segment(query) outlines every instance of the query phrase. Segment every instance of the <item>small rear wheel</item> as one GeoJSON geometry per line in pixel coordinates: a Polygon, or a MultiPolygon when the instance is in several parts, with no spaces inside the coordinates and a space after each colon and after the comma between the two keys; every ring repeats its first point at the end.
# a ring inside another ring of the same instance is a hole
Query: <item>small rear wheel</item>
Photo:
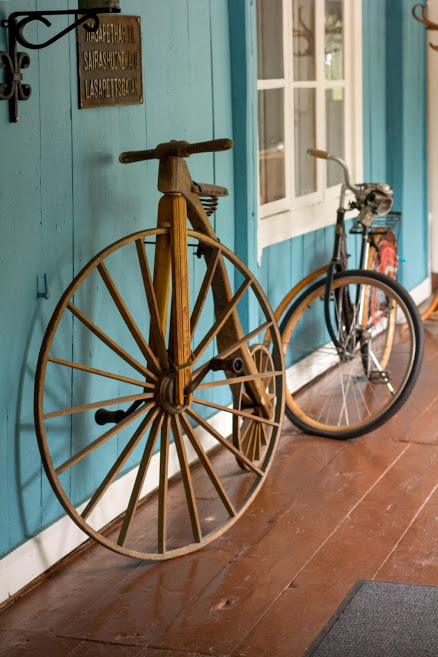
{"type": "MultiPolygon", "coordinates": [[[[260,418],[264,416],[263,409],[254,397],[249,386],[243,382],[235,386],[234,399],[234,409],[248,413],[253,417],[242,417],[237,414],[233,416],[233,444],[252,462],[257,464],[261,462],[269,445],[273,427],[259,422],[260,418]]],[[[272,356],[268,348],[263,344],[251,345],[250,349],[257,371],[261,376],[260,380],[266,393],[267,398],[270,403],[269,417],[273,418],[274,414],[276,401],[275,386],[275,368],[272,356]]],[[[245,471],[249,468],[239,457],[237,461],[240,467],[245,471]]]]}
{"type": "Polygon", "coordinates": [[[316,282],[303,294],[289,310],[280,327],[286,362],[286,413],[290,420],[307,433],[339,439],[345,439],[357,437],[375,429],[391,418],[401,407],[409,397],[419,373],[423,356],[424,341],[420,316],[414,303],[404,288],[391,278],[378,273],[357,270],[336,275],[332,285],[330,305],[330,320],[340,346],[335,347],[328,332],[324,312],[325,281],[316,282]],[[348,307],[338,299],[349,299],[348,307]]]}

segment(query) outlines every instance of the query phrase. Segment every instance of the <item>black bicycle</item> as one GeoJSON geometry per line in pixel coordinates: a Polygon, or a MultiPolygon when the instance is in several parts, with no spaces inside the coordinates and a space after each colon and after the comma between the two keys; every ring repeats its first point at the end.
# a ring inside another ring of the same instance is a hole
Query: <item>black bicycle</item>
{"type": "Polygon", "coordinates": [[[347,167],[342,160],[324,151],[310,150],[310,155],[336,162],[343,169],[344,179],[336,221],[333,255],[329,264],[306,277],[286,295],[275,314],[278,322],[284,314],[280,327],[287,370],[286,413],[290,420],[305,432],[325,437],[344,439],[357,437],[375,429],[391,418],[407,400],[417,379],[423,358],[424,340],[420,315],[410,295],[395,279],[397,267],[397,245],[393,223],[401,218],[396,212],[389,216],[393,203],[390,185],[371,183],[352,185],[347,167]],[[353,232],[361,234],[361,249],[359,267],[349,271],[346,241],[345,215],[348,210],[359,210],[353,232]],[[387,218],[378,225],[377,217],[387,218]]]}

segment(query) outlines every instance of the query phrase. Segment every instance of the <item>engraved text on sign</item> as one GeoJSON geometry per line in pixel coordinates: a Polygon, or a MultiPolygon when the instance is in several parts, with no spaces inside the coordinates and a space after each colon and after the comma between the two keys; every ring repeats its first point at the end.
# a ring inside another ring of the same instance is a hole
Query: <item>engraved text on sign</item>
{"type": "Polygon", "coordinates": [[[99,29],[95,32],[88,32],[82,27],[77,29],[78,49],[79,83],[79,105],[80,109],[122,105],[139,104],[143,103],[142,72],[141,29],[140,18],[135,16],[118,16],[109,14],[99,16],[100,22],[99,29]]]}

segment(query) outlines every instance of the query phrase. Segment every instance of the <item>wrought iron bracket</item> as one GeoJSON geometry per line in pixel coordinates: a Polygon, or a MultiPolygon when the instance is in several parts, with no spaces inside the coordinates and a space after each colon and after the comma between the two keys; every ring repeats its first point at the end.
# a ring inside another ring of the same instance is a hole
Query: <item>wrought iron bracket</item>
{"type": "MultiPolygon", "coordinates": [[[[429,20],[427,16],[428,6],[418,3],[412,8],[412,13],[415,19],[425,25],[427,30],[438,30],[438,24],[433,22],[429,20]]],[[[438,46],[431,43],[429,43],[430,47],[434,50],[438,51],[438,46]]]]}
{"type": "Polygon", "coordinates": [[[31,97],[32,89],[30,85],[23,83],[23,71],[30,66],[31,60],[27,53],[18,51],[18,45],[31,50],[41,50],[57,41],[80,25],[90,32],[96,32],[100,25],[99,14],[108,13],[120,13],[120,9],[103,7],[96,9],[85,9],[50,11],[15,12],[10,14],[8,18],[0,23],[2,27],[8,29],[8,51],[0,51],[0,69],[5,69],[5,77],[4,82],[0,84],[0,100],[9,101],[9,112],[10,122],[17,123],[19,119],[18,114],[18,101],[26,101],[31,97]],[[23,32],[28,24],[35,21],[42,23],[49,28],[52,24],[46,16],[61,16],[63,15],[73,15],[77,18],[73,23],[51,38],[39,44],[32,43],[24,37],[23,32]]]}

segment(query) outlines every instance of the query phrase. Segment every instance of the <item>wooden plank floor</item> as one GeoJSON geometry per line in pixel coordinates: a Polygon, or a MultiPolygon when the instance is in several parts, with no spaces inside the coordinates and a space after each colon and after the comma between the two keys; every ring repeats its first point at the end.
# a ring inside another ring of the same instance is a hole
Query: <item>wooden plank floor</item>
{"type": "MultiPolygon", "coordinates": [[[[361,439],[346,443],[304,436],[286,421],[279,450],[266,484],[246,514],[227,532],[205,550],[162,564],[145,564],[116,555],[95,544],[63,564],[49,579],[0,613],[0,657],[98,657],[193,657],[198,656],[300,657],[359,578],[438,586],[438,324],[427,323],[426,355],[420,379],[408,404],[384,427],[361,439]]],[[[146,522],[148,518],[138,518],[137,524],[146,522]]]]}

